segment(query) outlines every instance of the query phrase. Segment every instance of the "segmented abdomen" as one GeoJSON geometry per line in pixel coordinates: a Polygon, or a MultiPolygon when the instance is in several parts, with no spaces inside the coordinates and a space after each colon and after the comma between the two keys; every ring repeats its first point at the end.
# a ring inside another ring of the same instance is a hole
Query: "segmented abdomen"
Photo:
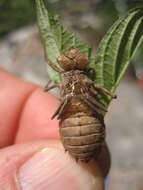
{"type": "Polygon", "coordinates": [[[65,148],[74,158],[84,161],[88,161],[96,157],[99,153],[103,143],[104,143],[105,133],[105,128],[104,123],[99,120],[93,112],[84,102],[80,101],[76,98],[72,98],[67,110],[60,122],[60,132],[61,138],[65,148]]]}

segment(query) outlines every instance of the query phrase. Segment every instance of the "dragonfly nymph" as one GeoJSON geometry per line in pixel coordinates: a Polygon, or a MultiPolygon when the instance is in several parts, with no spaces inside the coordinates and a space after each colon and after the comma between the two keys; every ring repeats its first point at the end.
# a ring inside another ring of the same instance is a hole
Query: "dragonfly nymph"
{"type": "Polygon", "coordinates": [[[60,90],[60,99],[61,101],[59,106],[52,117],[53,120],[56,116],[60,120],[59,124],[60,130],[60,134],[65,150],[69,152],[76,160],[80,160],[86,162],[90,161],[89,160],[97,158],[105,141],[105,127],[103,113],[107,111],[103,101],[103,96],[106,94],[112,98],[116,98],[116,96],[112,94],[106,89],[103,87],[96,85],[93,81],[88,78],[86,70],[89,62],[85,55],[81,53],[79,49],[75,48],[72,48],[58,58],[58,62],[60,67],[55,66],[53,63],[49,62],[49,65],[55,70],[60,73],[62,80],[62,84],[57,84],[50,86],[49,85],[45,87],[45,91],[48,91],[53,88],[58,87],[60,90]]]}

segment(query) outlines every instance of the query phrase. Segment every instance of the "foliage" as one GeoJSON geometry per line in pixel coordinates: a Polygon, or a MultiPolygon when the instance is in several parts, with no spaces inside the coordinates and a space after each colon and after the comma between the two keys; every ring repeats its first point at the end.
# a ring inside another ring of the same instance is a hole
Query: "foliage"
{"type": "Polygon", "coordinates": [[[95,61],[95,69],[97,74],[96,77],[96,81],[112,92],[115,90],[127,67],[130,62],[131,58],[132,58],[143,39],[143,7],[139,7],[134,9],[130,11],[125,15],[117,20],[107,33],[101,43],[97,51],[95,61]]]}
{"type": "MultiPolygon", "coordinates": [[[[57,64],[57,60],[58,56],[66,50],[74,46],[79,48],[83,52],[87,55],[90,61],[90,66],[94,69],[96,74],[94,77],[94,81],[98,84],[103,86],[111,92],[114,92],[118,84],[126,70],[126,69],[137,49],[143,39],[143,7],[139,7],[134,9],[130,11],[125,15],[119,18],[109,30],[100,44],[95,57],[93,48],[88,47],[88,45],[80,40],[80,39],[71,32],[61,25],[59,16],[50,16],[48,11],[45,5],[43,0],[36,0],[37,10],[37,14],[41,37],[43,41],[47,58],[55,64],[57,64]]],[[[56,82],[60,80],[56,72],[54,71],[48,66],[48,72],[52,80],[56,82]]],[[[104,99],[108,106],[110,101],[109,97],[105,97],[104,99]]]]}
{"type": "MultiPolygon", "coordinates": [[[[52,16],[50,16],[46,8],[45,9],[45,5],[42,0],[36,0],[37,8],[37,15],[40,31],[41,37],[44,44],[45,49],[45,53],[47,57],[47,58],[55,64],[57,64],[57,59],[59,56],[61,54],[67,50],[72,47],[76,47],[78,48],[84,53],[88,56],[88,45],[80,41],[78,37],[77,37],[71,32],[61,25],[59,16],[58,15],[52,16]]],[[[58,82],[60,81],[59,77],[55,71],[53,71],[48,65],[48,71],[49,75],[53,81],[58,82]]]]}

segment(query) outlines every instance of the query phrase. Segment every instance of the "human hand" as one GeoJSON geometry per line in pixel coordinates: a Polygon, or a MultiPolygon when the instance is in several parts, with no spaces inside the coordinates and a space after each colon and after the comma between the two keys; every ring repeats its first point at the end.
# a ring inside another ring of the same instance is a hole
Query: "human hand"
{"type": "Polygon", "coordinates": [[[17,78],[0,69],[0,148],[1,146],[0,155],[0,190],[17,190],[21,189],[26,190],[68,190],[104,190],[104,179],[96,161],[91,161],[87,164],[79,162],[77,163],[69,154],[65,152],[59,138],[58,125],[58,121],[50,119],[59,102],[54,96],[49,93],[45,93],[41,88],[17,78]]]}

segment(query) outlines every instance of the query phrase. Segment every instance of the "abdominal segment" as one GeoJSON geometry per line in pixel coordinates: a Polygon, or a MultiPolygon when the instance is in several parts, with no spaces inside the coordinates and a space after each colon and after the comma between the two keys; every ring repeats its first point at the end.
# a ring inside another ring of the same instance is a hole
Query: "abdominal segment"
{"type": "Polygon", "coordinates": [[[78,100],[77,98],[72,98],[67,110],[60,122],[60,131],[61,139],[66,150],[77,160],[85,161],[86,162],[97,157],[100,152],[102,146],[104,142],[105,134],[105,129],[104,122],[101,122],[93,111],[90,107],[83,102],[78,100]]]}

